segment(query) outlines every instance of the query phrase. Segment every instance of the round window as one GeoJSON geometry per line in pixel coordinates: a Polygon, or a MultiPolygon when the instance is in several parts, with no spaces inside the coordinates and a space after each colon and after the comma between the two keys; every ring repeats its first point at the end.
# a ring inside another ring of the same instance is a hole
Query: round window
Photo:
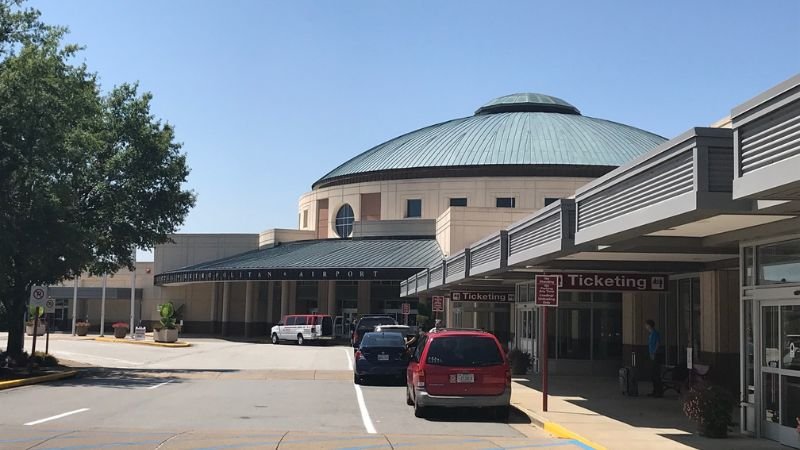
{"type": "Polygon", "coordinates": [[[339,237],[346,238],[352,234],[354,221],[354,212],[352,208],[349,204],[345,204],[337,211],[335,222],[335,230],[339,237]]]}

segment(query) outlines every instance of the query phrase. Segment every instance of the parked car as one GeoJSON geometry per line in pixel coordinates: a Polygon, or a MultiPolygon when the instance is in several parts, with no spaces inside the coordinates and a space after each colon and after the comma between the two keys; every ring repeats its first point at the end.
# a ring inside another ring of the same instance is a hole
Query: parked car
{"type": "Polygon", "coordinates": [[[484,331],[466,330],[441,330],[426,334],[421,339],[407,368],[407,404],[414,407],[415,417],[425,417],[427,407],[458,408],[462,407],[491,408],[498,418],[506,420],[510,412],[511,376],[509,363],[497,338],[493,335],[484,331]]]}
{"type": "Polygon", "coordinates": [[[296,341],[298,345],[302,345],[307,341],[326,342],[334,339],[333,321],[332,317],[328,315],[288,315],[280,322],[271,328],[271,340],[273,344],[279,344],[280,340],[296,341]]]}
{"type": "Polygon", "coordinates": [[[407,366],[410,358],[403,335],[393,332],[367,332],[363,336],[359,346],[354,355],[354,383],[359,384],[369,377],[380,376],[390,376],[399,379],[404,379],[407,366]]]}
{"type": "Polygon", "coordinates": [[[358,348],[360,344],[361,339],[365,333],[374,331],[375,327],[379,325],[398,325],[397,321],[392,316],[374,315],[364,316],[359,319],[354,326],[351,336],[351,343],[354,348],[358,348]]]}

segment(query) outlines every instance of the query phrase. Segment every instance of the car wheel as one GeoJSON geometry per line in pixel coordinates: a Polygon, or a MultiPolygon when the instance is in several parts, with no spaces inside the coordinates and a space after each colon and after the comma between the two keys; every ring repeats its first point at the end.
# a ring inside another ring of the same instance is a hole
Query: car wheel
{"type": "Polygon", "coordinates": [[[354,374],[354,384],[359,385],[361,384],[361,378],[356,374],[354,374]]]}
{"type": "Polygon", "coordinates": [[[417,402],[415,398],[414,405],[414,413],[415,417],[420,418],[425,418],[426,416],[426,409],[423,407],[419,405],[418,400],[417,402]]]}
{"type": "Polygon", "coordinates": [[[507,422],[509,420],[510,414],[510,407],[508,406],[501,406],[495,408],[494,414],[496,418],[497,419],[501,421],[507,422]]]}
{"type": "Polygon", "coordinates": [[[414,402],[411,396],[410,389],[407,385],[406,388],[406,399],[407,405],[412,406],[414,405],[414,402]]]}
{"type": "Polygon", "coordinates": [[[272,344],[276,345],[279,344],[279,339],[276,333],[273,333],[271,337],[271,340],[272,344]]]}
{"type": "Polygon", "coordinates": [[[303,344],[304,346],[304,339],[302,335],[303,334],[298,334],[297,339],[297,344],[302,346],[303,344]]]}

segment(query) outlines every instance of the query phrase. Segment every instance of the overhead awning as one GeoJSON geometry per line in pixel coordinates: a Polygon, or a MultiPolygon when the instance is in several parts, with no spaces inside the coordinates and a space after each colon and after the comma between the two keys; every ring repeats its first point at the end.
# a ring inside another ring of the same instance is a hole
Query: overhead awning
{"type": "Polygon", "coordinates": [[[197,282],[297,280],[402,280],[442,259],[442,253],[436,239],[331,239],[302,241],[280,244],[272,247],[251,251],[225,258],[156,274],[155,285],[165,285],[197,282]]]}

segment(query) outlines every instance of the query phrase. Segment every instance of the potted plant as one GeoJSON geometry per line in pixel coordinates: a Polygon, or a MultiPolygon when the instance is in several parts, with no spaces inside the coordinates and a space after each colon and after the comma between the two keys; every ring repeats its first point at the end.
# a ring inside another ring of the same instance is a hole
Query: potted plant
{"type": "Polygon", "coordinates": [[[735,405],[735,399],[729,391],[720,386],[709,384],[701,384],[690,389],[686,396],[683,405],[683,412],[698,425],[698,430],[701,435],[713,438],[727,438],[728,427],[731,423],[731,413],[735,405]]]}
{"type": "Polygon", "coordinates": [[[75,331],[77,336],[86,336],[88,332],[88,330],[90,326],[90,322],[87,320],[82,320],[84,321],[79,321],[75,323],[75,331]]]}
{"type": "Polygon", "coordinates": [[[126,322],[116,322],[111,325],[114,330],[114,334],[115,338],[125,338],[128,332],[129,326],[126,322]]]}
{"type": "Polygon", "coordinates": [[[511,371],[513,375],[525,375],[528,369],[531,365],[531,357],[530,353],[524,352],[518,349],[513,349],[508,353],[508,357],[511,367],[511,371]]]}
{"type": "Polygon", "coordinates": [[[46,331],[46,324],[41,318],[38,322],[38,326],[34,327],[34,320],[33,319],[26,321],[26,333],[29,337],[34,335],[34,328],[36,328],[36,336],[43,336],[46,331]]]}
{"type": "Polygon", "coordinates": [[[171,301],[157,306],[157,310],[160,316],[160,323],[154,326],[154,340],[157,342],[165,342],[167,343],[176,342],[178,338],[178,332],[174,316],[175,314],[175,309],[171,301]]]}

